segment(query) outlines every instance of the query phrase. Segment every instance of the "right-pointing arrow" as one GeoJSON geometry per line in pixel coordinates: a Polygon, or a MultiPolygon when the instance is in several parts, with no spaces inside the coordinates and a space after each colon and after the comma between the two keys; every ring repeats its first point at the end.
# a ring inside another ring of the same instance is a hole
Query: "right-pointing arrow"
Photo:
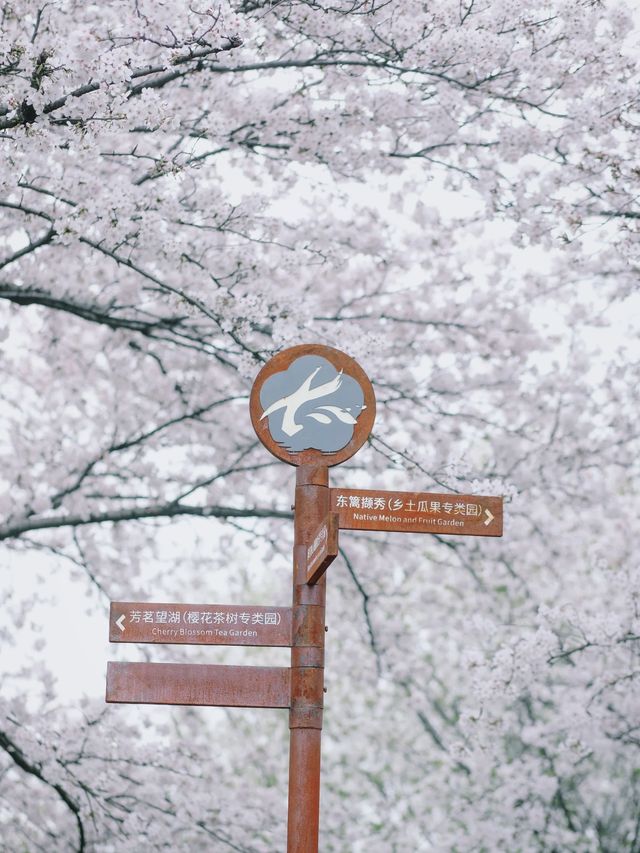
{"type": "Polygon", "coordinates": [[[484,525],[487,526],[494,520],[494,516],[487,507],[485,510],[486,520],[484,521],[484,525]]]}

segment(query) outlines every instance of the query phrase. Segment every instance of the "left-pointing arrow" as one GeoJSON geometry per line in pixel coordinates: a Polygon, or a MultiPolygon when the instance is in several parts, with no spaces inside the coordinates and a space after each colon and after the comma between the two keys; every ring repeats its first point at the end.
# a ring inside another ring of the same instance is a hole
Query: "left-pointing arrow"
{"type": "Polygon", "coordinates": [[[116,621],[115,625],[116,624],[123,633],[125,631],[125,627],[123,623],[125,619],[125,614],[122,614],[116,621]]]}

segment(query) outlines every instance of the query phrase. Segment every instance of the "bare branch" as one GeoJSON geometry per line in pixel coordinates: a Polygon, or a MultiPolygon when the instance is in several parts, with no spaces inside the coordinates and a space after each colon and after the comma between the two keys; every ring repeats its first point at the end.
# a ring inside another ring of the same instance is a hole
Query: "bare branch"
{"type": "Polygon", "coordinates": [[[19,305],[37,305],[69,313],[86,320],[107,326],[112,329],[125,329],[137,332],[149,337],[157,337],[156,332],[174,329],[186,320],[186,316],[178,316],[146,321],[129,317],[121,317],[109,312],[107,307],[77,302],[71,297],[61,298],[41,289],[32,287],[26,287],[0,283],[0,299],[4,299],[19,305]]]}
{"type": "Polygon", "coordinates": [[[381,653],[378,646],[370,615],[369,606],[370,597],[364,588],[357,575],[351,561],[342,547],[340,547],[339,551],[345,562],[350,575],[356,586],[362,598],[362,607],[369,638],[369,644],[374,654],[376,662],[376,672],[379,677],[382,672],[381,653]]]}
{"type": "Polygon", "coordinates": [[[1,269],[18,260],[22,257],[34,251],[44,245],[50,243],[56,233],[54,229],[52,227],[39,238],[29,243],[28,245],[17,251],[0,262],[0,269],[1,269]]]}
{"type": "Polygon", "coordinates": [[[21,521],[0,526],[0,540],[18,537],[24,533],[40,530],[96,524],[158,518],[170,518],[183,515],[205,518],[268,518],[293,519],[293,514],[289,511],[254,508],[241,509],[232,507],[214,506],[192,506],[175,502],[103,512],[88,513],[84,515],[75,515],[25,519],[21,521]]]}
{"type": "Polygon", "coordinates": [[[5,751],[18,767],[27,773],[32,775],[53,789],[73,814],[78,828],[78,853],[82,853],[85,849],[85,832],[80,813],[80,808],[78,804],[60,784],[47,780],[39,766],[29,761],[22,749],[12,740],[6,732],[0,730],[0,747],[5,751]]]}

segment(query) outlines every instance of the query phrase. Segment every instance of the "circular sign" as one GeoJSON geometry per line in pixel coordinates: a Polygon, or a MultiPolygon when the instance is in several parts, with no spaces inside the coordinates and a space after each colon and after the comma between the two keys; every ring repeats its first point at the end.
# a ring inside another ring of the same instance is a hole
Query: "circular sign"
{"type": "Polygon", "coordinates": [[[262,368],[253,385],[250,401],[251,420],[259,439],[274,456],[292,465],[322,464],[328,467],[341,463],[356,453],[369,436],[375,417],[375,395],[370,381],[357,362],[342,352],[331,347],[310,344],[292,347],[279,353],[262,368]]]}

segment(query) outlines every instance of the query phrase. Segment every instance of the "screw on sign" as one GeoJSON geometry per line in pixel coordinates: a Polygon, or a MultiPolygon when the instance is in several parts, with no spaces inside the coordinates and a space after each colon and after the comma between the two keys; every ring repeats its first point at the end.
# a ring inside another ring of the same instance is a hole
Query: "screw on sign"
{"type": "Polygon", "coordinates": [[[357,362],[338,350],[320,345],[302,345],[280,352],[262,368],[253,385],[250,403],[251,421],[260,440],[275,457],[296,467],[292,604],[291,608],[230,605],[145,604],[114,602],[111,607],[110,640],[114,642],[183,643],[291,646],[291,668],[138,663],[108,663],[107,702],[214,705],[289,709],[290,745],[287,853],[314,853],[318,852],[321,732],[323,715],[326,569],[338,554],[338,529],[373,530],[483,536],[502,536],[502,497],[329,488],[328,469],[352,457],[370,436],[376,410],[374,391],[368,378],[357,362]]]}

